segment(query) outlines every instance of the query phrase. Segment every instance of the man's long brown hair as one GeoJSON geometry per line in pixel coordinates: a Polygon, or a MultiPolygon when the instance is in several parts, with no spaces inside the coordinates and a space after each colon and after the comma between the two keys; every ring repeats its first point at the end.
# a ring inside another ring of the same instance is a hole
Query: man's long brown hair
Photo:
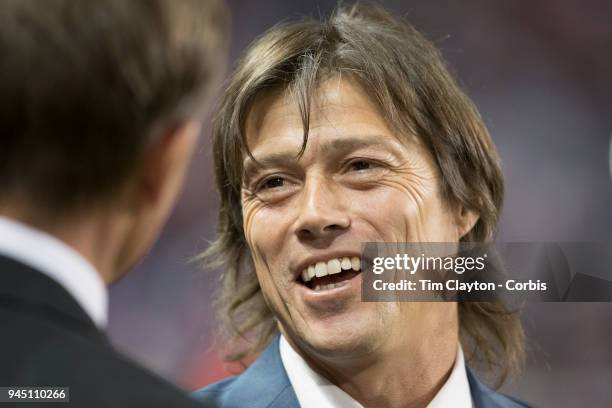
{"type": "MultiPolygon", "coordinates": [[[[278,331],[276,320],[266,303],[256,276],[243,229],[241,194],[244,154],[250,154],[243,127],[250,108],[264,92],[274,89],[288,90],[298,103],[304,127],[303,153],[307,142],[311,96],[314,89],[323,79],[339,75],[351,78],[362,86],[398,135],[417,135],[434,157],[441,174],[440,186],[443,200],[450,204],[458,204],[479,214],[479,220],[462,241],[481,242],[492,239],[503,201],[503,179],[495,147],[477,110],[452,77],[438,50],[409,24],[377,7],[358,4],[350,7],[340,7],[325,22],[308,18],[275,26],[252,44],[235,69],[215,119],[213,138],[216,181],[220,197],[218,237],[201,256],[209,268],[222,268],[221,283],[217,298],[218,311],[225,333],[235,347],[228,360],[241,360],[261,351],[278,331]]],[[[462,302],[458,305],[461,340],[469,362],[481,364],[497,378],[497,385],[501,384],[508,374],[519,368],[524,354],[524,333],[517,313],[499,302],[487,303],[462,302]]]]}

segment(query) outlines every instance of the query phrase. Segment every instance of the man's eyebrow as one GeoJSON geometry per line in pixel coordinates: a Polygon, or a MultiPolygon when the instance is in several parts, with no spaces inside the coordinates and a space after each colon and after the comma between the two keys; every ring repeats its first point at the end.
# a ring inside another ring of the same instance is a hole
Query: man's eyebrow
{"type": "Polygon", "coordinates": [[[356,135],[350,138],[345,138],[333,139],[328,141],[324,141],[322,145],[322,150],[333,151],[341,154],[363,148],[370,148],[374,147],[387,149],[390,153],[397,158],[401,157],[402,154],[395,138],[391,138],[378,134],[367,134],[363,135],[356,135]]]}
{"type": "Polygon", "coordinates": [[[265,154],[260,157],[256,157],[254,161],[253,157],[247,156],[243,164],[243,179],[248,182],[248,177],[254,174],[260,169],[272,167],[286,167],[295,166],[297,159],[297,154],[294,150],[290,152],[274,152],[265,154]]]}
{"type": "MultiPolygon", "coordinates": [[[[342,153],[360,148],[377,147],[388,147],[394,155],[398,154],[396,146],[389,142],[389,139],[381,135],[375,134],[359,135],[349,138],[336,138],[323,141],[321,147],[321,151],[332,151],[342,153]]],[[[261,155],[255,155],[255,160],[248,155],[243,162],[243,179],[247,180],[248,177],[254,174],[260,169],[272,167],[290,167],[295,166],[298,160],[298,150],[265,153],[261,155]]]]}

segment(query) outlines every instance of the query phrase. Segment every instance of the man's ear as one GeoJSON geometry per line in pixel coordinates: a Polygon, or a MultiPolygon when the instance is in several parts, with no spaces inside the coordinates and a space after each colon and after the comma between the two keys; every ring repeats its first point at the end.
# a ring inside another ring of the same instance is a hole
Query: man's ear
{"type": "Polygon", "coordinates": [[[471,231],[479,219],[479,213],[475,211],[468,209],[459,204],[457,211],[456,222],[457,231],[457,235],[458,239],[462,238],[471,231]]]}
{"type": "Polygon", "coordinates": [[[177,183],[181,185],[183,174],[187,167],[196,144],[200,128],[200,124],[192,120],[170,128],[159,135],[154,142],[147,149],[142,157],[137,179],[140,200],[146,205],[153,204],[164,198],[164,192],[169,188],[178,188],[177,183]]]}

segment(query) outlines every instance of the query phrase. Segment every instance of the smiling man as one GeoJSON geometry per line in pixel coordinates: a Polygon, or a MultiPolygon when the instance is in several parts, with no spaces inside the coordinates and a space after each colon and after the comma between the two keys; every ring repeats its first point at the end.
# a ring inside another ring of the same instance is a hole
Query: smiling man
{"type": "Polygon", "coordinates": [[[474,106],[456,85],[435,48],[408,24],[374,7],[356,6],[340,9],[326,22],[304,20],[275,27],[250,47],[234,74],[217,117],[214,138],[217,183],[221,194],[219,237],[203,258],[224,268],[218,305],[239,350],[230,358],[246,359],[265,349],[244,373],[201,390],[196,394],[202,401],[221,407],[523,407],[523,404],[490,390],[465,366],[468,359],[501,379],[519,366],[523,350],[523,335],[519,318],[499,303],[361,302],[361,251],[363,242],[439,242],[484,241],[492,237],[503,199],[503,183],[495,148],[474,106]]]}

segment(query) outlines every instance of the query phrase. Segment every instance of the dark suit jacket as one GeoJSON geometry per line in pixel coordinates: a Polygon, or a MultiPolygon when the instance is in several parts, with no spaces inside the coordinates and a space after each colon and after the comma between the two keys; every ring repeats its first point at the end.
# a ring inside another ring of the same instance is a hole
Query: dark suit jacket
{"type": "MultiPolygon", "coordinates": [[[[195,392],[194,394],[197,399],[212,407],[233,408],[299,408],[299,404],[295,393],[282,364],[279,349],[279,340],[277,336],[273,341],[254,363],[242,374],[216,383],[195,392]]],[[[528,408],[530,406],[493,391],[481,382],[468,370],[468,377],[475,408],[528,408]]]]}
{"type": "Polygon", "coordinates": [[[46,386],[69,387],[70,403],[20,403],[12,405],[0,402],[0,406],[33,407],[74,407],[85,408],[108,407],[141,407],[146,408],[163,407],[196,408],[202,406],[174,387],[120,355],[111,346],[104,333],[100,332],[86,313],[63,287],[41,273],[5,257],[0,258],[0,386],[46,386]]]}

